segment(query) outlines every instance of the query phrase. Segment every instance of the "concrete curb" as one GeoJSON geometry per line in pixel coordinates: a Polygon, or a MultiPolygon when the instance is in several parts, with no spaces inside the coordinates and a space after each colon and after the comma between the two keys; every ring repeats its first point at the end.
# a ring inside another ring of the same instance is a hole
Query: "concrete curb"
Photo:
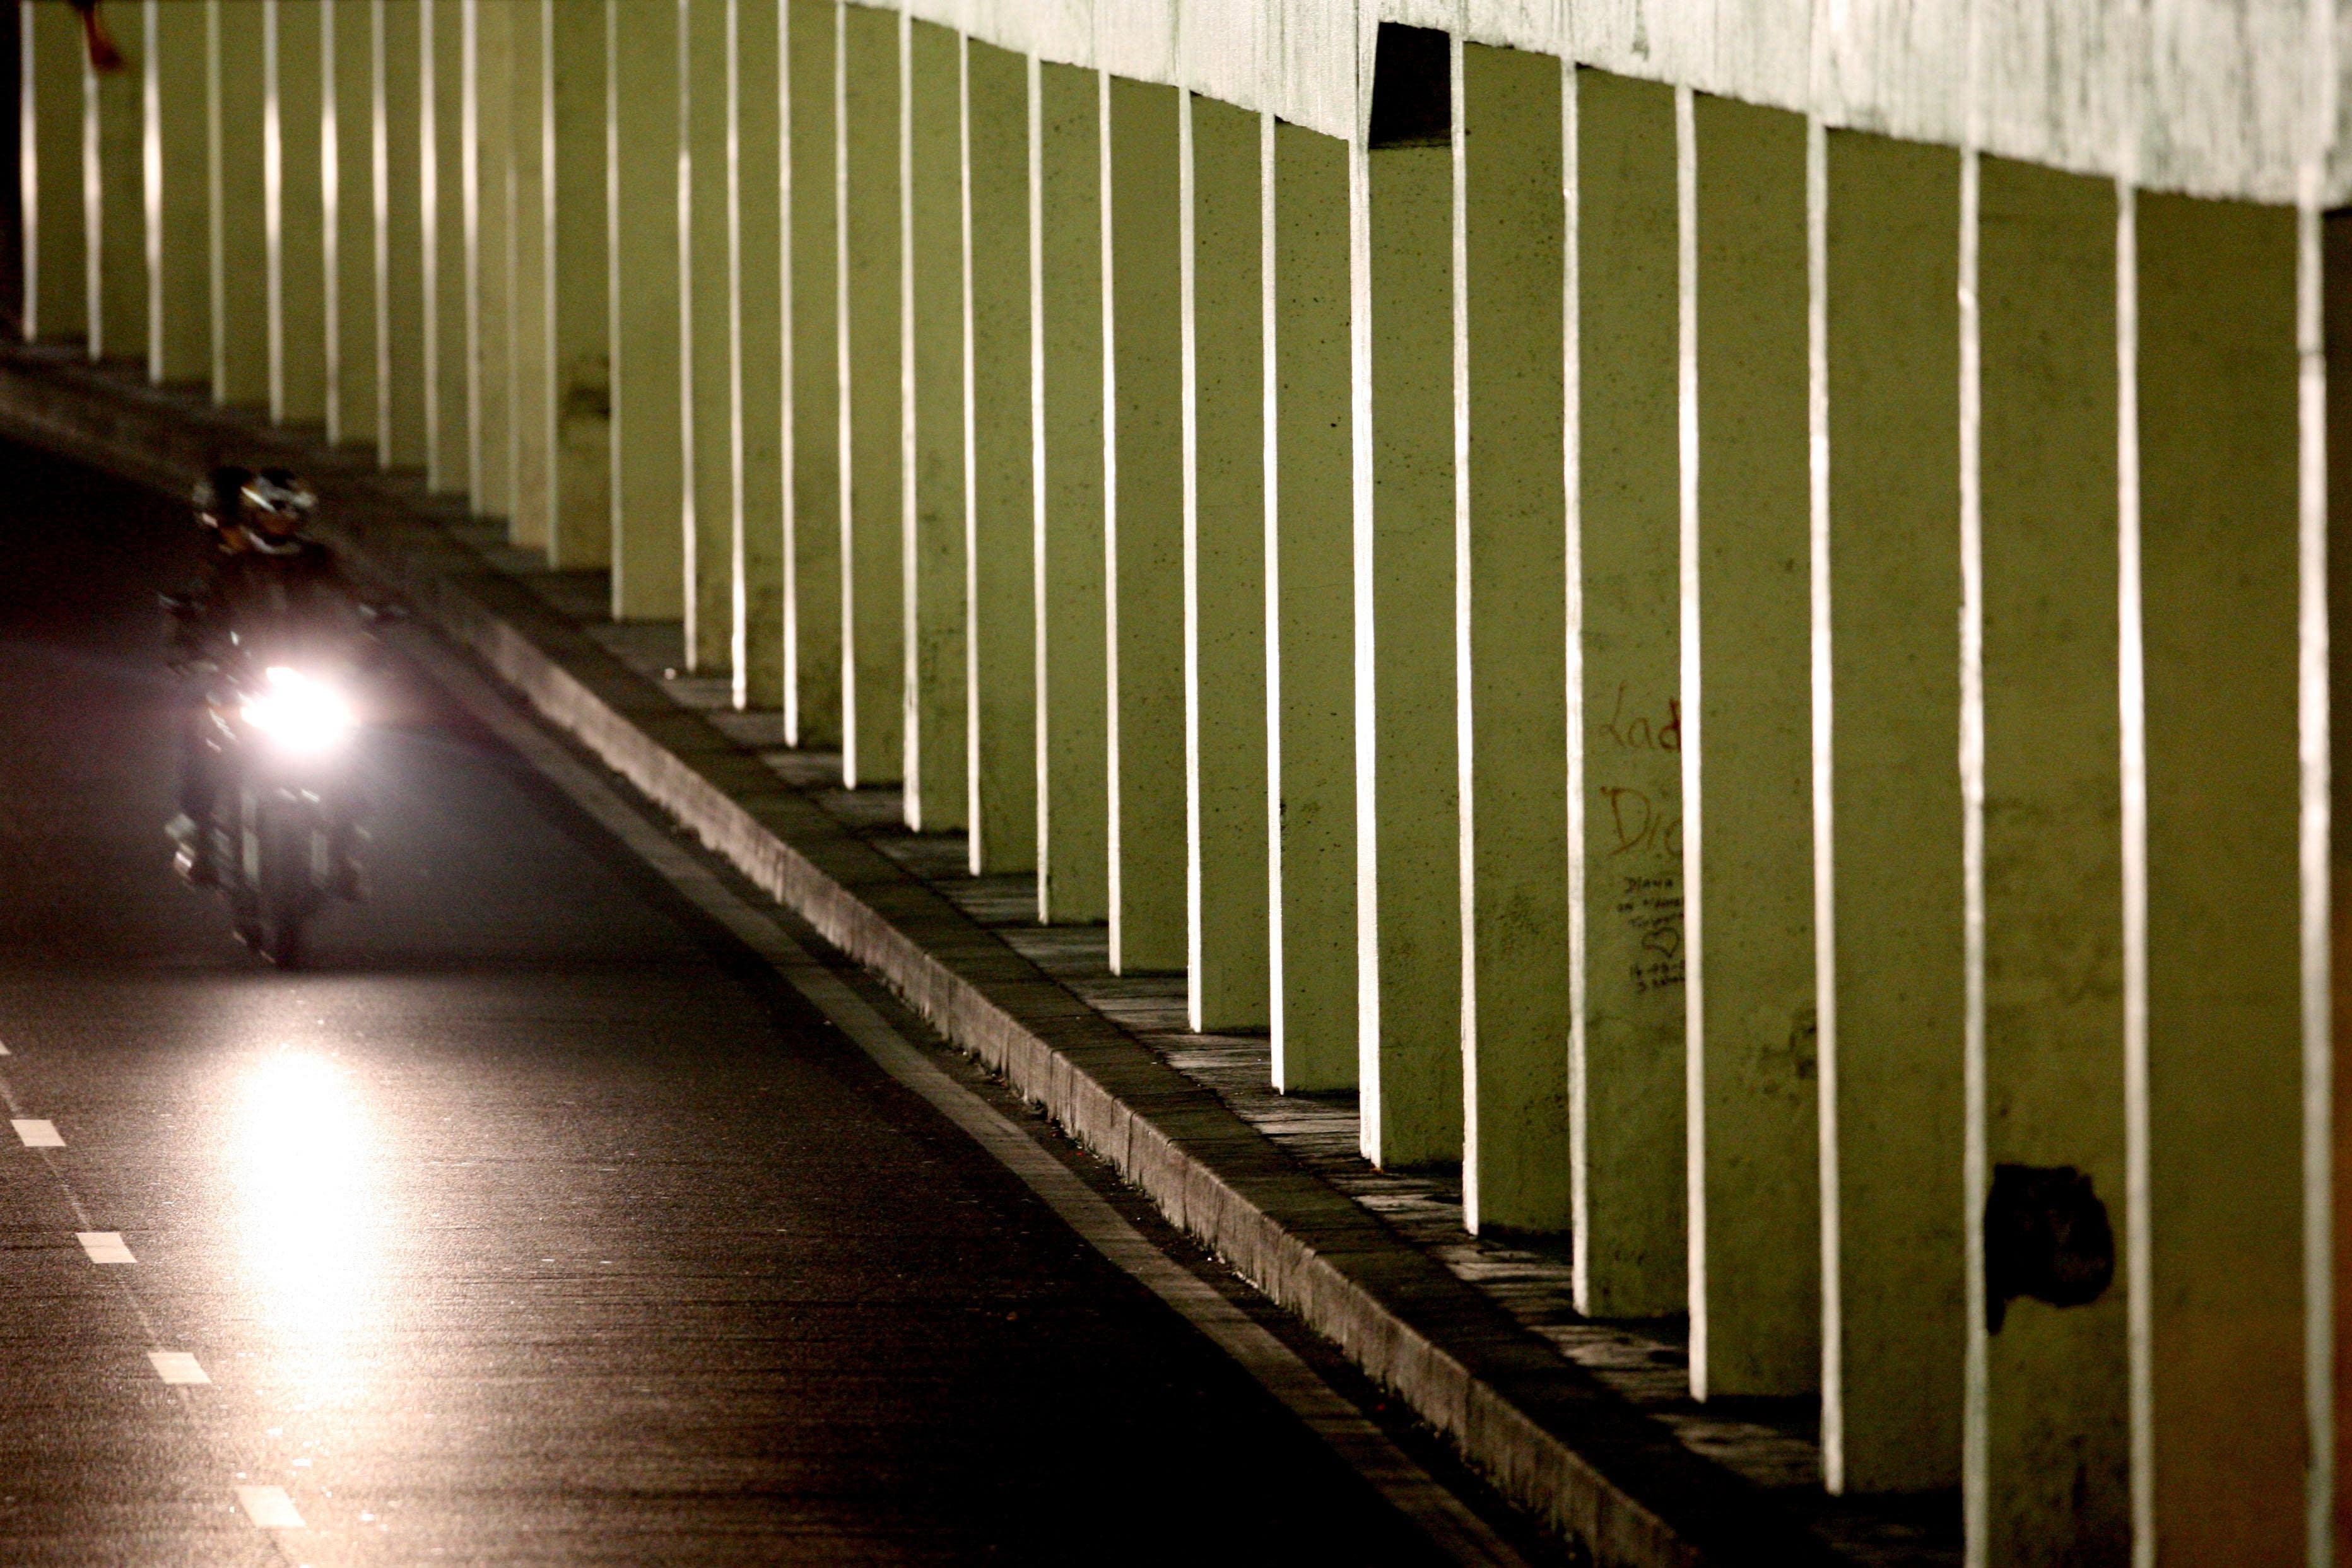
{"type": "Polygon", "coordinates": [[[948,1039],[979,1057],[1276,1301],[1293,1312],[1454,1442],[1472,1467],[1602,1564],[1645,1568],[1753,1561],[1786,1564],[1844,1561],[1771,1495],[1696,1456],[1348,1197],[1302,1168],[1204,1088],[1179,1073],[719,733],[628,669],[514,580],[498,572],[436,525],[417,486],[303,440],[40,350],[0,355],[0,432],[179,495],[217,454],[267,451],[313,476],[360,569],[397,586],[446,636],[467,649],[521,697],[844,952],[878,975],[948,1039]]]}

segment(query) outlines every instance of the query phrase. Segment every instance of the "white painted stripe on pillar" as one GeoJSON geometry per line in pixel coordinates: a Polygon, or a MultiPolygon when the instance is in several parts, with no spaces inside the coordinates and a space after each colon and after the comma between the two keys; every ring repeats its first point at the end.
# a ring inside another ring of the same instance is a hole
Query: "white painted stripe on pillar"
{"type": "Polygon", "coordinates": [[[1685,1138],[1690,1377],[1693,1398],[1704,1402],[1708,1389],[1708,1313],[1706,1166],[1706,1081],[1702,883],[1703,838],[1703,706],[1700,686],[1696,193],[1695,102],[1691,88],[1675,89],[1678,318],[1678,388],[1681,767],[1684,816],[1683,860],[1685,974],[1685,1138]]]}
{"type": "Polygon", "coordinates": [[[677,255],[678,345],[682,594],[682,666],[696,671],[702,623],[709,612],[699,591],[700,528],[704,522],[698,501],[695,294],[696,281],[693,259],[693,108],[695,74],[691,46],[691,6],[695,0],[676,0],[677,129],[676,197],[677,255]]]}
{"type": "Polygon", "coordinates": [[[61,1148],[65,1146],[64,1141],[52,1122],[47,1120],[20,1119],[12,1120],[13,1127],[24,1146],[30,1148],[61,1148]]]}
{"type": "Polygon", "coordinates": [[[1203,956],[1199,718],[1198,392],[1196,284],[1196,186],[1192,92],[1181,89],[1178,93],[1179,274],[1181,481],[1181,552],[1183,727],[1185,795],[1186,955],[1188,1027],[1196,1032],[1203,1029],[1203,956]]]}
{"type": "Polygon", "coordinates": [[[1985,1568],[1987,1559],[1988,1380],[1982,1215],[1989,1180],[1986,1118],[1983,595],[1981,465],[1981,346],[1978,287],[1980,159],[1973,145],[1962,149],[1958,246],[1960,378],[1959,466],[1962,600],[1959,759],[1962,801],[1964,917],[1964,1089],[1963,1225],[1968,1346],[1964,1367],[1963,1483],[1965,1568],[1985,1568]]]}
{"type": "Polygon", "coordinates": [[[482,360],[479,156],[479,94],[478,0],[465,0],[459,11],[459,188],[466,360],[467,418],[466,423],[467,489],[473,494],[468,512],[478,512],[483,483],[481,363],[482,360]]]}
{"type": "Polygon", "coordinates": [[[376,389],[376,447],[379,466],[389,469],[394,463],[391,326],[392,303],[389,217],[389,127],[387,118],[386,0],[370,0],[371,98],[370,122],[372,235],[376,389]]]}
{"type": "Polygon", "coordinates": [[[422,385],[424,404],[425,464],[428,476],[437,478],[443,470],[440,395],[440,228],[436,17],[435,0],[415,0],[419,35],[417,59],[419,120],[419,228],[422,277],[422,385]]]}
{"type": "Polygon", "coordinates": [[[154,1351],[148,1353],[147,1358],[162,1381],[168,1385],[209,1385],[212,1381],[192,1353],[154,1351]]]}
{"type": "Polygon", "coordinates": [[[341,110],[337,53],[340,44],[336,7],[331,5],[320,8],[320,47],[318,63],[320,92],[320,141],[324,416],[330,445],[348,441],[340,392],[343,356],[341,298],[341,256],[340,239],[341,193],[340,175],[341,110]]]}
{"type": "Polygon", "coordinates": [[[151,382],[161,383],[164,374],[164,323],[163,256],[163,183],[161,66],[158,57],[159,0],[146,0],[142,7],[142,136],[143,242],[147,283],[148,372],[151,382]]]}
{"type": "Polygon", "coordinates": [[[88,357],[93,363],[100,360],[104,351],[105,322],[102,285],[104,248],[103,191],[101,155],[99,83],[85,52],[80,73],[82,109],[82,219],[84,226],[84,274],[88,357]]]}
{"type": "Polygon", "coordinates": [[[2153,1383],[2152,1231],[2149,1162],[2148,1002],[2148,874],[2146,684],[2141,571],[2137,224],[2135,189],[2122,179],[2116,182],[2117,555],[2118,714],[2121,848],[2127,1376],[2133,1563],[2137,1568],[2153,1568],[2156,1560],[2153,1383]]]}
{"type": "Polygon", "coordinates": [[[1051,711],[1047,699],[1049,601],[1047,583],[1047,494],[1044,290],[1042,62],[1034,52],[1025,57],[1029,278],[1028,320],[1031,361],[1029,384],[1032,439],[1033,674],[1037,868],[1036,880],[1041,924],[1050,913],[1045,901],[1054,845],[1050,820],[1051,794],[1048,785],[1051,711]]]}
{"type": "MultiPolygon", "coordinates": [[[[739,710],[750,707],[751,689],[749,518],[745,516],[745,448],[743,417],[743,283],[741,261],[740,0],[724,0],[725,162],[729,378],[730,528],[730,666],[733,706],[739,710]]],[[[779,208],[780,223],[789,223],[789,214],[779,208]]],[[[782,9],[792,0],[777,0],[782,9]]],[[[788,232],[782,242],[789,248],[788,232]]],[[[779,69],[787,68],[780,56],[779,69]]]]}
{"type": "Polygon", "coordinates": [[[35,86],[36,63],[34,0],[19,0],[19,45],[21,67],[19,87],[19,192],[21,206],[22,331],[25,341],[33,341],[37,332],[37,307],[39,297],[38,258],[42,248],[38,242],[40,210],[35,86]]]}
{"type": "Polygon", "coordinates": [[[1806,150],[1811,734],[1814,922],[1822,1312],[1822,1438],[1824,1489],[1832,1497],[1844,1492],[1844,1443],[1842,1230],[1834,876],[1834,752],[1828,331],[1828,190],[1826,124],[1818,115],[1808,120],[1806,150]]]}
{"type": "Polygon", "coordinates": [[[1578,68],[1572,59],[1562,60],[1562,171],[1564,189],[1563,429],[1566,607],[1565,633],[1567,848],[1570,1009],[1568,1072],[1570,1113],[1572,1292],[1579,1312],[1589,1312],[1591,1303],[1587,1054],[1587,965],[1584,705],[1582,645],[1580,432],[1580,227],[1578,68]]]}
{"type": "MultiPolygon", "coordinates": [[[[2325,1568],[2335,1561],[2336,1457],[2332,1161],[2334,1153],[2331,921],[2331,737],[2327,582],[2327,402],[2319,162],[2306,159],[2297,217],[2299,695],[2300,849],[2302,981],[2305,1394],[2308,1442],[2307,1565],[2325,1568]]],[[[2335,123],[2333,47],[2309,51],[2314,60],[2325,60],[2315,113],[2330,136],[2335,123]]],[[[2314,27],[2332,42],[2332,6],[2313,5],[2314,27]]]]}
{"type": "Polygon", "coordinates": [[[262,98],[263,130],[262,133],[268,398],[273,420],[283,419],[285,408],[283,146],[279,83],[279,0],[264,0],[261,16],[264,77],[262,98]]]}
{"type": "Polygon", "coordinates": [[[304,1521],[285,1490],[277,1486],[240,1485],[236,1488],[236,1494],[242,1509],[256,1526],[267,1530],[299,1530],[305,1528],[304,1521]]]}
{"type": "Polygon", "coordinates": [[[119,1233],[85,1231],[77,1233],[77,1239],[90,1261],[100,1264],[129,1264],[137,1261],[119,1233]]]}

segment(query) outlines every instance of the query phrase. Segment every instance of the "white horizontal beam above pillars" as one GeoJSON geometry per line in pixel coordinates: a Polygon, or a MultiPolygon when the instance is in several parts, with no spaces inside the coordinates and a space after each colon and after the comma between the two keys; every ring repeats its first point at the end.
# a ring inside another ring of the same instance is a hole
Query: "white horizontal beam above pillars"
{"type": "Polygon", "coordinates": [[[2281,204],[2294,200],[2302,160],[2315,157],[2325,205],[2352,196],[2352,171],[2315,97],[2342,78],[2331,41],[2315,47],[2301,0],[2156,0],[2127,12],[2121,0],[2053,8],[2039,0],[1983,0],[1971,46],[1966,6],[1905,0],[1849,0],[1831,9],[1802,0],[1611,0],[1574,7],[1548,0],[906,0],[900,8],[1011,50],[1192,90],[1332,135],[1347,136],[1364,110],[1359,38],[1378,19],[1446,28],[1474,41],[1549,53],[1624,75],[1816,115],[1828,126],[1958,146],[1975,122],[1986,151],[2084,173],[2132,172],[2147,187],[2281,204]]]}

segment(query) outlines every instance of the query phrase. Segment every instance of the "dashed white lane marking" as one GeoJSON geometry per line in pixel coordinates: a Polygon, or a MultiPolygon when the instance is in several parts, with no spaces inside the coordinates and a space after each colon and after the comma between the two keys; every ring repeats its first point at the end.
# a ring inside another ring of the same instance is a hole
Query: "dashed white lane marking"
{"type": "Polygon", "coordinates": [[[101,1264],[131,1264],[136,1260],[119,1232],[82,1231],[76,1235],[90,1261],[101,1264]]]}
{"type": "Polygon", "coordinates": [[[303,1520],[286,1491],[278,1486],[240,1485],[235,1488],[239,1503],[256,1526],[268,1530],[300,1530],[306,1528],[303,1520]]]}
{"type": "Polygon", "coordinates": [[[441,685],[575,802],[688,898],[765,958],[891,1076],[926,1100],[1032,1189],[1089,1244],[1193,1325],[1234,1361],[1456,1563],[1523,1568],[1525,1560],[1482,1519],[1276,1336],[1154,1244],[1077,1176],[996,1109],[951,1077],[774,920],[635,811],[608,783],[514,710],[502,695],[427,635],[400,639],[441,685]]]}
{"type": "Polygon", "coordinates": [[[162,1381],[168,1385],[209,1385],[211,1380],[193,1353],[154,1351],[148,1353],[148,1359],[162,1381]]]}
{"type": "Polygon", "coordinates": [[[12,1124],[23,1145],[31,1148],[61,1148],[65,1146],[64,1141],[51,1121],[36,1119],[12,1119],[12,1124]]]}

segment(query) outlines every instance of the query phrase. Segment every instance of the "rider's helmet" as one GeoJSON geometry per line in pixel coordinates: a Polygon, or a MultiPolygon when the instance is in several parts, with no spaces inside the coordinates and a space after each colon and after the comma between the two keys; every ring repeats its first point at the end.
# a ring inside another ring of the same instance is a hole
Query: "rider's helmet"
{"type": "Polygon", "coordinates": [[[249,542],[264,554],[293,554],[299,547],[299,537],[316,511],[316,495],[296,476],[284,468],[268,468],[253,475],[241,489],[249,542]]]}
{"type": "Polygon", "coordinates": [[[252,471],[238,465],[217,465],[194,486],[192,500],[200,526],[214,530],[238,526],[243,504],[242,492],[254,476],[252,471]]]}

